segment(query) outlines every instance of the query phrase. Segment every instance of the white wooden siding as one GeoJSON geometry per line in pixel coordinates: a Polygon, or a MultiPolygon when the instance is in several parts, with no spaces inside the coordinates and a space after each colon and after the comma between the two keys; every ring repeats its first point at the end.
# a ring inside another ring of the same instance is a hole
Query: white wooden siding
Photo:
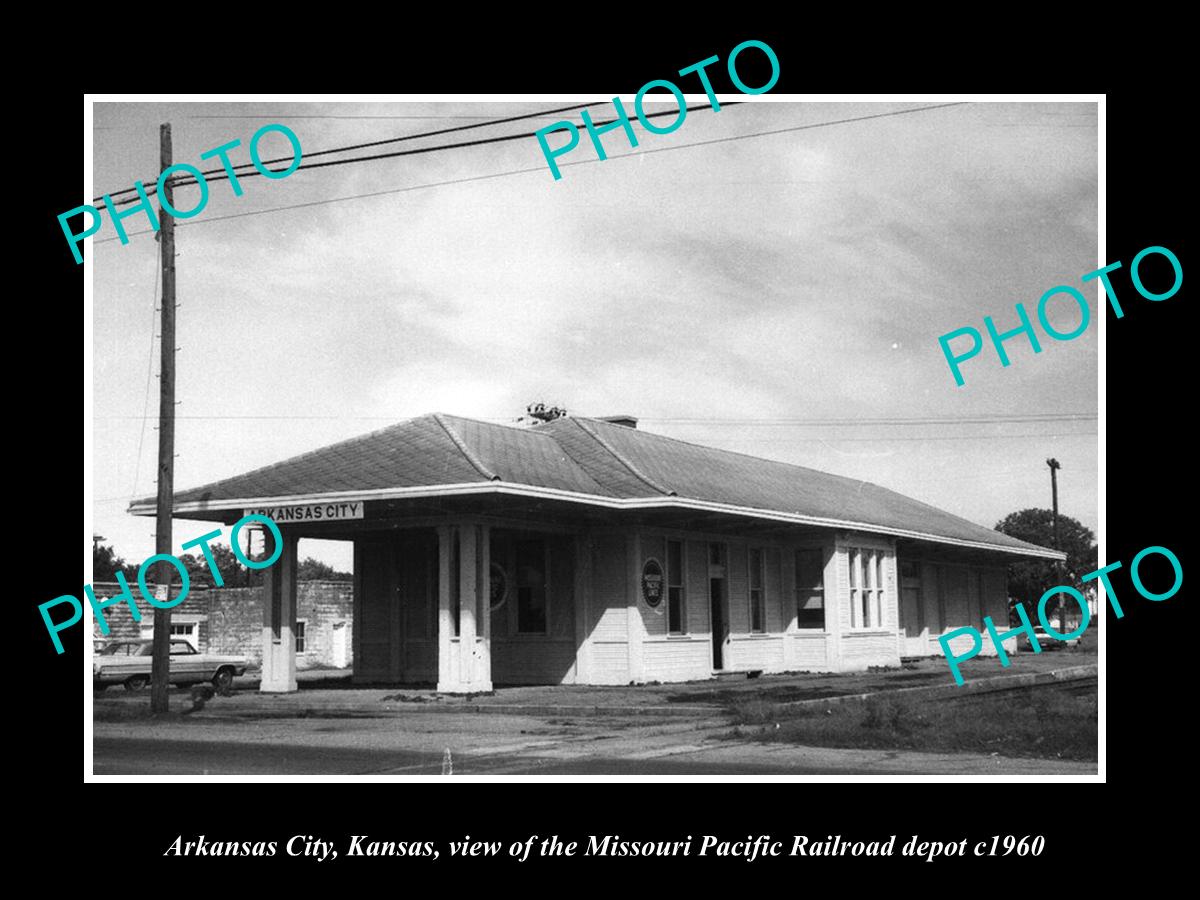
{"type": "Polygon", "coordinates": [[[727,654],[726,669],[737,671],[752,670],[761,670],[767,672],[779,672],[784,670],[784,635],[733,635],[730,641],[727,654]]]}
{"type": "Polygon", "coordinates": [[[791,648],[791,663],[790,668],[797,671],[825,671],[831,669],[828,649],[831,638],[825,634],[819,633],[807,634],[799,631],[789,636],[791,648]]]}
{"type": "Polygon", "coordinates": [[[620,534],[599,534],[594,539],[593,584],[591,603],[592,625],[588,637],[591,646],[592,684],[624,684],[629,682],[629,658],[627,634],[626,584],[627,580],[625,538],[620,534]]]}
{"type": "Polygon", "coordinates": [[[649,681],[674,682],[707,678],[711,673],[711,644],[708,635],[698,637],[681,638],[677,637],[649,640],[644,643],[643,652],[644,678],[649,681]]]}

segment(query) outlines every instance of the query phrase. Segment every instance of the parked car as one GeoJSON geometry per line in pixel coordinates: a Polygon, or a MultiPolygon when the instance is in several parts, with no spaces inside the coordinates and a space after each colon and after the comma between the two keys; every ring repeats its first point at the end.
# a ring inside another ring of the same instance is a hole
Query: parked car
{"type": "MultiPolygon", "coordinates": [[[[153,641],[148,639],[116,641],[109,643],[96,653],[93,662],[93,687],[100,690],[114,684],[122,684],[129,691],[143,690],[150,683],[153,649],[153,641]]],[[[200,653],[186,640],[170,640],[169,679],[171,683],[186,686],[202,682],[211,682],[219,691],[232,686],[234,677],[243,675],[249,664],[247,658],[200,653]]]]}
{"type": "MultiPolygon", "coordinates": [[[[1077,637],[1065,641],[1054,637],[1041,626],[1034,626],[1033,630],[1040,648],[1044,652],[1078,647],[1081,639],[1077,637]]],[[[1019,650],[1032,652],[1031,643],[1027,635],[1022,634],[1019,640],[1019,650]]]]}

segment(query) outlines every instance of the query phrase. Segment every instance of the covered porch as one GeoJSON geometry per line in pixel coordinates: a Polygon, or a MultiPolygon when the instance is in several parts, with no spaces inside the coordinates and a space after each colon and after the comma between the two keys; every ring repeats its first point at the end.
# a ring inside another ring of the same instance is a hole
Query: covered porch
{"type": "Polygon", "coordinates": [[[579,649],[585,644],[586,588],[583,578],[590,553],[587,531],[533,515],[529,521],[473,515],[409,516],[371,504],[384,517],[363,522],[296,525],[279,522],[283,543],[280,559],[263,573],[265,580],[262,692],[296,691],[296,583],[297,547],[302,537],[352,541],[354,550],[353,683],[428,686],[445,693],[486,693],[496,684],[568,684],[583,681],[579,649]]]}

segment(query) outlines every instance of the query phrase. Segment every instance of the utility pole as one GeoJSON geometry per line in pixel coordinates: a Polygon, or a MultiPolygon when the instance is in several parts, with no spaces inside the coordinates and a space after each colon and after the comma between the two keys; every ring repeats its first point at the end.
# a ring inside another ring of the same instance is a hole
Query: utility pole
{"type": "MultiPolygon", "coordinates": [[[[159,236],[162,269],[160,399],[156,523],[156,554],[170,555],[172,550],[173,479],[175,404],[175,314],[176,304],[174,218],[167,210],[173,208],[173,186],[169,177],[162,186],[163,196],[159,198],[161,230],[159,236]]],[[[165,714],[169,708],[169,668],[170,610],[156,608],[154,615],[151,681],[151,710],[153,714],[165,714]]],[[[172,564],[163,560],[156,564],[157,593],[160,598],[170,599],[170,586],[175,570],[172,564]]],[[[168,122],[160,127],[160,161],[163,172],[172,166],[171,126],[168,122]]]]}
{"type": "MultiPolygon", "coordinates": [[[[1053,457],[1046,461],[1050,469],[1052,488],[1052,522],[1054,545],[1055,549],[1062,550],[1059,526],[1057,479],[1057,471],[1061,468],[1061,464],[1053,457]]],[[[1059,594],[1059,631],[1063,634],[1067,633],[1065,617],[1065,606],[1063,595],[1059,594]]],[[[1056,573],[1062,574],[1062,563],[1056,560],[1055,567],[1056,573]]]]}

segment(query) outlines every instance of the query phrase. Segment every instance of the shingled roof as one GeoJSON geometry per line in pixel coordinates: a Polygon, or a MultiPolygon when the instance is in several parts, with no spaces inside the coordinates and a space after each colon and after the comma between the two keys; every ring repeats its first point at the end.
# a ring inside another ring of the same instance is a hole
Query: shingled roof
{"type": "MultiPolygon", "coordinates": [[[[338,499],[378,499],[494,492],[557,499],[619,509],[683,508],[729,513],[784,522],[856,529],[1031,556],[1063,558],[1057,551],[1028,544],[877,485],[798,466],[694,444],[597,419],[567,416],[530,429],[439,414],[429,414],[227,479],[175,494],[175,514],[338,499]]],[[[154,514],[154,497],[130,504],[134,514],[154,514]]]]}

